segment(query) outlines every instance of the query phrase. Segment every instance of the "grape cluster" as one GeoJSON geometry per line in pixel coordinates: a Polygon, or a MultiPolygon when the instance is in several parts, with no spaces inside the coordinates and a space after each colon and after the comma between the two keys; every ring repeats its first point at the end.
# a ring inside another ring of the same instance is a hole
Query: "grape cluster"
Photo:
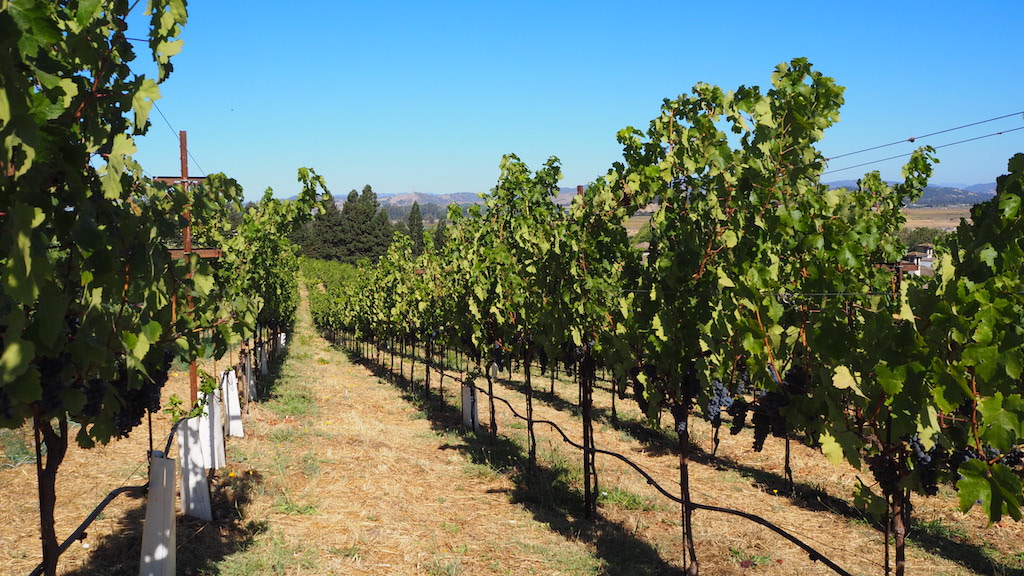
{"type": "Polygon", "coordinates": [[[808,393],[810,389],[810,376],[806,370],[802,365],[797,364],[788,370],[782,383],[782,388],[788,395],[803,395],[808,393]]]}
{"type": "Polygon", "coordinates": [[[104,381],[100,379],[91,379],[83,384],[79,389],[85,394],[85,404],[78,414],[86,419],[91,419],[97,417],[101,413],[106,393],[106,387],[104,381]]]}
{"type": "Polygon", "coordinates": [[[1014,447],[1010,452],[1003,453],[998,449],[992,446],[985,447],[985,458],[990,461],[998,461],[1004,465],[1010,467],[1015,467],[1020,465],[1024,460],[1024,450],[1019,446],[1014,447]]]}
{"type": "Polygon", "coordinates": [[[744,398],[736,398],[728,408],[727,412],[732,418],[732,424],[730,428],[730,435],[738,435],[744,427],[749,409],[749,404],[744,398]]]}
{"type": "Polygon", "coordinates": [[[36,358],[35,362],[40,374],[40,383],[42,390],[42,398],[36,403],[43,413],[50,414],[56,414],[60,412],[63,406],[62,393],[64,384],[63,379],[63,369],[67,361],[65,358],[55,358],[44,356],[36,358]]]}
{"type": "Polygon", "coordinates": [[[0,421],[11,420],[14,418],[15,413],[13,404],[10,398],[2,388],[0,388],[0,421]]]}
{"type": "Polygon", "coordinates": [[[869,456],[865,458],[868,464],[870,470],[885,495],[893,494],[897,490],[899,478],[899,472],[897,464],[892,458],[880,453],[879,455],[869,456]]]}
{"type": "Polygon", "coordinates": [[[499,372],[505,371],[506,367],[507,359],[505,351],[500,342],[496,341],[491,343],[490,356],[490,361],[497,366],[499,372]]]}
{"type": "Polygon", "coordinates": [[[919,436],[915,435],[909,439],[907,443],[911,453],[911,457],[914,464],[914,469],[917,473],[923,492],[934,497],[938,492],[938,476],[936,446],[929,450],[925,450],[919,436]]]}
{"type": "Polygon", "coordinates": [[[1002,461],[1006,466],[1013,467],[1021,466],[1024,461],[1024,450],[1022,447],[1018,446],[1003,456],[1002,461]]]}
{"type": "Polygon", "coordinates": [[[727,387],[722,384],[722,382],[716,380],[712,382],[712,388],[708,403],[704,411],[704,416],[711,424],[717,428],[721,424],[722,418],[722,411],[730,408],[734,401],[727,387]]]}
{"type": "Polygon", "coordinates": [[[758,399],[757,405],[753,412],[752,423],[754,430],[753,450],[760,453],[763,449],[764,442],[769,433],[777,437],[785,437],[788,432],[788,427],[780,409],[788,404],[788,398],[782,393],[775,391],[763,392],[758,399]]]}
{"type": "Polygon", "coordinates": [[[750,375],[745,365],[742,365],[738,372],[739,377],[736,383],[736,394],[740,395],[745,394],[751,389],[750,375]]]}
{"type": "Polygon", "coordinates": [[[692,408],[695,402],[700,383],[699,382],[696,371],[692,365],[691,365],[684,375],[682,386],[682,392],[683,398],[688,408],[692,408]]]}
{"type": "Polygon", "coordinates": [[[109,383],[121,401],[120,409],[113,414],[113,421],[118,437],[127,437],[132,430],[141,423],[147,412],[157,412],[160,408],[160,393],[168,378],[170,369],[174,356],[170,351],[151,353],[146,359],[146,370],[153,381],[145,381],[137,374],[131,374],[124,366],[120,369],[118,378],[109,383]]]}
{"type": "Polygon", "coordinates": [[[566,373],[571,373],[574,367],[580,363],[584,358],[586,354],[586,349],[582,346],[577,346],[570,342],[566,346],[562,360],[566,373]]]}
{"type": "Polygon", "coordinates": [[[947,464],[950,472],[959,478],[958,469],[959,471],[960,466],[970,460],[976,459],[980,459],[981,455],[972,447],[969,446],[962,449],[954,451],[950,457],[947,464]]]}

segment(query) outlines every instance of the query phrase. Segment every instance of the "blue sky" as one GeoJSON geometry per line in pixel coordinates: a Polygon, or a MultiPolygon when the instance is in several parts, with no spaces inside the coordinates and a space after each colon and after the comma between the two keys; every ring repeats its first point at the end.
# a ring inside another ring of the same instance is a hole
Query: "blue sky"
{"type": "MultiPolygon", "coordinates": [[[[599,178],[622,153],[614,134],[630,124],[644,130],[664,99],[683,93],[702,80],[731,90],[743,84],[767,86],[776,64],[802,56],[847,88],[841,123],[827,132],[821,147],[827,157],[1024,110],[1024,1],[985,1],[733,2],[729,3],[632,1],[406,2],[192,0],[174,73],[163,85],[159,107],[175,130],[188,130],[193,173],[224,172],[244,185],[247,198],[258,198],[268,186],[280,197],[296,193],[296,168],[309,165],[323,175],[336,197],[369,183],[379,194],[483,192],[495,185],[501,155],[514,152],[534,168],[553,155],[561,159],[567,187],[599,178]]],[[[1023,130],[940,150],[933,183],[972,184],[994,180],[1014,152],[1024,152],[1023,130]]],[[[150,133],[139,140],[138,161],[153,176],[179,173],[177,136],[154,110],[150,133]]],[[[917,142],[936,146],[1024,125],[1021,115],[917,142]]],[[[910,143],[833,161],[832,170],[913,150],[910,143]]],[[[867,170],[879,170],[886,179],[899,177],[900,160],[829,174],[826,179],[855,179],[867,170]]]]}

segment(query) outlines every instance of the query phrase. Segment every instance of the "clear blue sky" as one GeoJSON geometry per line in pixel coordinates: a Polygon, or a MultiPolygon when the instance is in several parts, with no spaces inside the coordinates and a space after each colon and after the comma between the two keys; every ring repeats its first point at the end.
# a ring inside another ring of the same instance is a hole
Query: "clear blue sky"
{"type": "MultiPolygon", "coordinates": [[[[621,153],[614,134],[629,124],[645,130],[664,98],[677,96],[703,80],[732,90],[742,84],[768,86],[775,65],[801,55],[847,88],[841,123],[827,132],[821,148],[830,156],[1024,110],[1024,1],[1012,0],[962,2],[902,0],[843,2],[806,1],[779,3],[742,0],[728,3],[631,1],[405,2],[192,0],[182,38],[186,41],[158,106],[176,130],[187,130],[193,162],[191,173],[224,172],[244,185],[247,198],[258,198],[267,186],[283,197],[296,193],[296,168],[309,165],[323,175],[336,197],[369,183],[379,194],[483,192],[495,185],[501,155],[514,152],[535,168],[553,154],[561,159],[567,187],[587,183],[604,174],[621,153]]],[[[1024,151],[1024,130],[940,150],[933,183],[970,184],[993,181],[1013,153],[1024,151]]],[[[177,137],[154,110],[150,133],[139,141],[138,161],[152,175],[175,175],[179,169],[177,137]]],[[[1024,125],[1019,116],[919,141],[934,146],[1024,125]]],[[[832,170],[909,151],[917,145],[905,144],[832,162],[832,170]]],[[[855,179],[867,170],[879,169],[886,178],[898,178],[900,160],[829,174],[825,180],[855,179]]]]}

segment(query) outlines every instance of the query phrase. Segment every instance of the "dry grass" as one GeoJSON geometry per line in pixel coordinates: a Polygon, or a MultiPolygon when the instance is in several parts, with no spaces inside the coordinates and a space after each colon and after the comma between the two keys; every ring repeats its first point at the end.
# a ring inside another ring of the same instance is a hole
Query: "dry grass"
{"type": "MultiPolygon", "coordinates": [[[[313,334],[303,307],[302,320],[266,401],[250,405],[244,439],[229,439],[229,464],[213,478],[216,522],[178,521],[179,574],[517,575],[521,574],[632,575],[679,573],[681,551],[678,508],[620,462],[599,455],[597,462],[603,495],[596,523],[583,519],[580,456],[547,426],[537,425],[539,466],[531,471],[525,467],[525,425],[498,404],[498,438],[461,431],[454,381],[445,380],[446,403],[436,400],[438,374],[433,372],[433,400],[420,400],[423,364],[417,363],[415,394],[404,378],[394,378],[374,363],[346,355],[313,334]]],[[[713,432],[702,420],[692,424],[697,451],[691,470],[694,499],[758,514],[801,537],[854,574],[882,574],[882,535],[851,509],[849,495],[858,475],[852,468],[830,466],[818,452],[795,442],[793,459],[799,493],[790,496],[781,477],[783,442],[770,437],[762,453],[751,452],[749,435],[723,435],[716,456],[710,456],[713,432]]],[[[933,498],[915,498],[917,525],[909,552],[910,574],[1024,575],[1024,529],[1019,522],[987,527],[980,513],[960,514],[950,493],[933,498]]],[[[772,532],[736,517],[697,511],[695,525],[703,574],[815,575],[831,573],[772,532]]],[[[67,534],[108,491],[122,483],[141,484],[148,439],[144,427],[127,439],[93,451],[71,450],[60,474],[58,534],[67,534]]],[[[632,402],[618,401],[619,426],[610,424],[610,392],[596,393],[596,446],[631,457],[671,492],[678,492],[678,464],[670,431],[648,429],[632,402]]],[[[89,537],[61,559],[64,574],[135,574],[143,501],[121,498],[89,531],[89,537]]],[[[8,521],[0,536],[0,574],[27,574],[39,559],[33,466],[0,469],[0,511],[8,521]]],[[[558,380],[555,394],[537,393],[536,418],[555,422],[578,441],[580,428],[572,382],[558,380]]],[[[497,383],[496,392],[524,411],[519,379],[497,383]]],[[[165,435],[170,423],[162,415],[153,419],[157,438],[165,435]]],[[[167,390],[184,394],[185,377],[177,374],[167,390]]],[[[534,388],[548,390],[549,378],[534,377],[534,388]]],[[[481,403],[481,420],[488,422],[485,397],[481,403]]]]}
{"type": "Polygon", "coordinates": [[[947,230],[954,230],[962,219],[970,219],[970,207],[958,206],[956,207],[930,208],[912,208],[903,210],[907,217],[906,227],[911,228],[919,228],[923,227],[947,230]]]}
{"type": "MultiPolygon", "coordinates": [[[[762,516],[800,537],[853,573],[879,574],[884,557],[883,536],[855,511],[849,501],[859,473],[847,466],[834,467],[815,450],[793,442],[793,464],[798,493],[790,494],[782,477],[784,441],[770,437],[763,452],[753,453],[748,432],[732,438],[723,427],[717,455],[712,457],[713,429],[698,417],[690,421],[698,452],[691,466],[691,487],[695,501],[734,508],[762,516]]],[[[908,558],[914,574],[1024,574],[1024,525],[1009,520],[989,528],[984,517],[977,509],[966,515],[958,512],[955,496],[948,490],[934,498],[914,497],[917,527],[912,533],[908,558]]],[[[694,517],[701,565],[711,574],[744,574],[743,560],[757,560],[757,574],[830,574],[831,570],[809,561],[805,554],[766,529],[731,516],[698,511],[694,517]]],[[[627,455],[672,492],[678,493],[678,467],[671,430],[652,431],[637,422],[641,416],[633,403],[618,402],[621,427],[600,426],[595,434],[597,447],[627,455]]],[[[598,456],[598,470],[603,486],[614,486],[661,503],[665,510],[640,512],[604,507],[603,514],[625,526],[637,526],[640,534],[672,561],[680,556],[678,508],[654,492],[643,479],[616,460],[598,456]]],[[[578,434],[579,420],[563,397],[575,401],[576,391],[573,384],[558,382],[555,400],[535,408],[537,418],[551,420],[578,434]]],[[[598,410],[610,419],[610,394],[606,392],[595,399],[598,410]]],[[[499,415],[499,428],[511,424],[499,415]]],[[[511,400],[518,395],[510,389],[504,396],[511,400]]],[[[550,436],[542,442],[556,442],[550,436]]]]}
{"type": "MultiPolygon", "coordinates": [[[[923,227],[947,230],[954,230],[959,224],[961,219],[970,219],[970,207],[962,206],[952,207],[917,207],[903,210],[907,217],[906,227],[911,228],[919,228],[923,227]]],[[[650,218],[649,214],[631,216],[624,224],[628,234],[634,236],[650,218]]]]}

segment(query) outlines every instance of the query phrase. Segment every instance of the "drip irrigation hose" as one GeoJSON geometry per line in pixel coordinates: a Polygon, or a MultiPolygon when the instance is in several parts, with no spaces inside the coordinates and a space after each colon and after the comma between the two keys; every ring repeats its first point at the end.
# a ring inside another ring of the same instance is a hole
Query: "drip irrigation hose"
{"type": "MultiPolygon", "coordinates": [[[[818,551],[795,536],[760,516],[732,509],[692,502],[688,505],[694,509],[721,513],[738,516],[758,524],[773,531],[808,553],[809,557],[812,561],[820,561],[841,576],[853,576],[842,568],[818,551]]],[[[679,504],[683,504],[682,499],[670,493],[659,484],[638,465],[622,455],[594,447],[591,451],[616,458],[628,465],[640,474],[650,485],[667,498],[679,504]]],[[[571,440],[559,426],[551,421],[534,419],[534,423],[546,424],[552,427],[561,435],[564,442],[578,449],[583,450],[583,446],[571,440]]],[[[523,416],[518,413],[506,399],[496,396],[491,397],[505,404],[516,418],[526,421],[523,416]]],[[[486,390],[475,385],[471,385],[482,393],[487,394],[486,390]]]]}
{"type": "MultiPolygon", "coordinates": [[[[91,524],[102,512],[108,504],[121,494],[131,492],[137,492],[143,496],[148,488],[148,483],[141,486],[124,486],[117,488],[109,493],[104,499],[89,515],[69,537],[62,543],[58,549],[58,557],[64,553],[74,542],[83,539],[86,534],[86,530],[91,524]]],[[[41,562],[28,576],[40,576],[44,570],[44,566],[41,562]]]]}

